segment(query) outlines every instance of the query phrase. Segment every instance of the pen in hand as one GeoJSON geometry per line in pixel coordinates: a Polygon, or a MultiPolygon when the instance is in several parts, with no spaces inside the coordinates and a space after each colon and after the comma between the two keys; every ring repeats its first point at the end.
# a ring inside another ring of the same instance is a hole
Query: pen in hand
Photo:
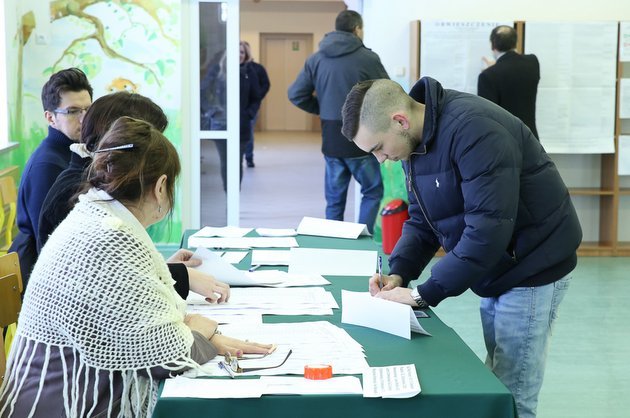
{"type": "Polygon", "coordinates": [[[379,283],[379,289],[382,289],[383,285],[382,268],[382,258],[379,254],[378,259],[378,265],[379,283]]]}

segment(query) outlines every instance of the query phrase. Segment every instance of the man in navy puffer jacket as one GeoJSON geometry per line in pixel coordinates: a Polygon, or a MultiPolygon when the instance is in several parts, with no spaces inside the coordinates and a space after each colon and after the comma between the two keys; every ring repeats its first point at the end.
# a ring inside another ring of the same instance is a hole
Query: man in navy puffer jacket
{"type": "Polygon", "coordinates": [[[459,295],[469,288],[482,297],[480,311],[488,357],[486,363],[514,394],[520,418],[534,417],[543,377],[548,339],[558,306],[567,290],[571,272],[577,264],[576,250],[582,239],[581,228],[567,189],[553,163],[531,131],[517,118],[495,104],[476,96],[442,88],[438,81],[424,77],[406,94],[398,84],[389,80],[368,81],[357,84],[348,95],[343,110],[343,134],[364,151],[373,153],[379,161],[402,160],[408,186],[410,218],[404,225],[402,235],[389,260],[390,274],[370,278],[370,291],[374,296],[420,307],[435,306],[445,298],[459,295]],[[447,254],[433,266],[429,279],[412,290],[406,286],[418,277],[441,245],[447,254]]]}

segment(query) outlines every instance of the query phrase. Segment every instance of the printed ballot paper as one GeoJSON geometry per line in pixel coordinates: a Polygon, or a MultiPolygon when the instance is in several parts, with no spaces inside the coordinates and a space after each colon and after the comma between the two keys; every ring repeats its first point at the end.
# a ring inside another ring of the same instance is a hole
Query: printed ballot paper
{"type": "Polygon", "coordinates": [[[421,392],[421,388],[419,382],[416,369],[415,364],[410,364],[406,365],[401,365],[382,367],[370,367],[363,372],[363,397],[398,398],[410,398],[415,396],[421,392]]]}
{"type": "Polygon", "coordinates": [[[355,239],[362,235],[370,235],[365,224],[323,219],[310,217],[304,217],[298,226],[297,233],[303,235],[309,235],[329,237],[355,239]]]}
{"type": "Polygon", "coordinates": [[[342,289],[342,323],[364,326],[402,337],[407,339],[411,339],[411,332],[414,332],[426,335],[431,335],[422,328],[411,307],[412,306],[373,297],[367,292],[353,292],[342,289]]]}

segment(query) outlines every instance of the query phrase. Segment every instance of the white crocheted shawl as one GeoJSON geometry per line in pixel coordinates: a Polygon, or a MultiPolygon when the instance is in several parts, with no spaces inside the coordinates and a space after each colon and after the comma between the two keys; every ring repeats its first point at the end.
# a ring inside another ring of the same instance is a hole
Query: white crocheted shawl
{"type": "MultiPolygon", "coordinates": [[[[51,236],[40,255],[29,282],[20,316],[16,339],[46,346],[47,362],[50,349],[71,349],[86,371],[109,372],[111,385],[112,372],[121,372],[123,379],[123,393],[120,416],[150,416],[157,392],[157,385],[147,372],[156,365],[171,370],[199,366],[189,357],[193,339],[191,331],[184,323],[185,303],[173,288],[174,281],[163,258],[140,223],[127,208],[104,192],[93,189],[80,197],[77,205],[51,236]]],[[[11,410],[11,400],[18,397],[21,385],[17,384],[28,371],[32,358],[25,358],[26,352],[14,349],[10,355],[3,397],[8,395],[4,413],[11,410]]],[[[64,361],[64,403],[67,417],[82,416],[86,411],[81,411],[85,396],[97,395],[84,393],[84,387],[78,388],[77,379],[69,380],[76,375],[64,361]]],[[[40,382],[40,393],[47,375],[43,369],[40,382]]],[[[93,384],[95,393],[98,385],[93,384]]]]}

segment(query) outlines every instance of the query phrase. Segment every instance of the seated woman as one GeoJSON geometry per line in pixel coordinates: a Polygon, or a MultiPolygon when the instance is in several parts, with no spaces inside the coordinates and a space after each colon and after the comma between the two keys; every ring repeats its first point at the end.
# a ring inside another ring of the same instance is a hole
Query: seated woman
{"type": "MultiPolygon", "coordinates": [[[[58,176],[42,204],[37,233],[37,248],[39,253],[53,231],[66,217],[76,202],[76,196],[87,172],[87,168],[92,160],[91,153],[96,150],[103,136],[115,120],[123,116],[127,116],[147,121],[162,133],[168,125],[168,120],[162,109],[150,99],[139,94],[132,94],[125,91],[106,95],[94,101],[85,115],[82,123],[80,143],[70,146],[73,151],[69,167],[58,176]]],[[[192,253],[187,250],[180,250],[169,260],[169,269],[176,282],[175,287],[181,297],[186,299],[189,289],[206,297],[211,302],[225,302],[229,297],[229,285],[216,280],[212,277],[190,268],[200,264],[199,260],[191,259],[192,253]]]]}
{"type": "Polygon", "coordinates": [[[197,368],[217,354],[269,353],[273,346],[233,339],[215,332],[218,324],[200,315],[185,315],[185,302],[176,292],[167,265],[144,229],[162,220],[172,210],[175,184],[181,168],[176,150],[168,140],[149,123],[123,116],[116,121],[102,139],[89,169],[84,194],[65,220],[57,227],[42,250],[33,271],[25,296],[16,335],[8,362],[5,380],[0,390],[0,417],[53,417],[114,416],[137,417],[151,416],[159,380],[190,368],[197,368]]]}

